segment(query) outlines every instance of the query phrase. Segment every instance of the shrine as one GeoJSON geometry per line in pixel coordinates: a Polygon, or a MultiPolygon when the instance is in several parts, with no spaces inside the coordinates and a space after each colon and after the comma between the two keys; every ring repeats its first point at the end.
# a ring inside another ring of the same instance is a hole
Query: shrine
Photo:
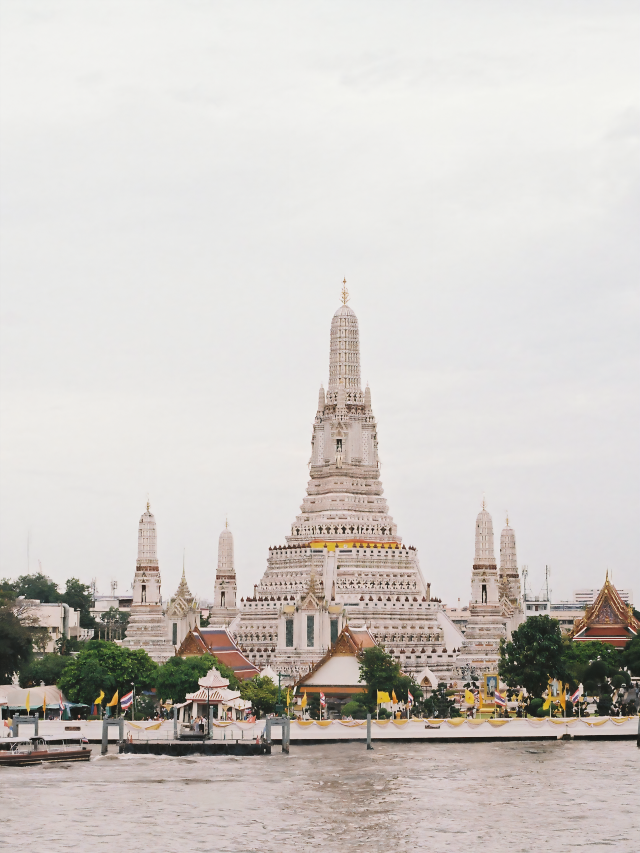
{"type": "Polygon", "coordinates": [[[223,677],[214,666],[203,678],[198,679],[199,690],[185,696],[185,702],[177,706],[180,712],[178,720],[182,723],[198,718],[208,718],[210,708],[215,708],[214,715],[217,719],[242,720],[250,712],[251,702],[242,699],[239,691],[229,690],[229,680],[223,677]]]}

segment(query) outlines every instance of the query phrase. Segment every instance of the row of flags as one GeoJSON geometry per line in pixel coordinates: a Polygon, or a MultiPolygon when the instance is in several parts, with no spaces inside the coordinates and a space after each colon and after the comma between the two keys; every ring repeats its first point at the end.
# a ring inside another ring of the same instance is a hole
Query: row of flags
{"type": "MultiPolygon", "coordinates": [[[[59,702],[60,712],[61,716],[69,707],[68,703],[64,703],[63,695],[60,691],[59,696],[59,702]]],[[[30,689],[27,693],[25,700],[25,707],[27,711],[27,715],[29,715],[31,706],[30,693],[30,689]]],[[[42,711],[43,717],[46,712],[47,705],[46,698],[46,692],[43,696],[42,707],[42,711]]]]}
{"type": "MultiPolygon", "coordinates": [[[[391,691],[391,696],[388,692],[377,690],[377,705],[388,703],[398,704],[398,700],[394,690],[391,691]]],[[[411,706],[414,704],[414,698],[410,691],[408,691],[408,697],[407,704],[411,706]]]]}
{"type": "MultiPolygon", "coordinates": [[[[118,703],[123,711],[128,710],[132,703],[134,696],[134,692],[133,690],[119,698],[119,692],[117,689],[111,700],[107,703],[106,707],[117,707],[118,703]]],[[[101,705],[105,697],[105,693],[102,689],[93,704],[93,714],[96,715],[98,707],[101,705]]]]}
{"type": "MultiPolygon", "coordinates": [[[[570,702],[574,704],[584,693],[583,685],[581,683],[571,696],[567,697],[566,693],[566,687],[560,682],[558,683],[558,691],[555,696],[552,687],[553,682],[550,681],[549,691],[548,696],[543,706],[544,709],[548,709],[552,701],[558,701],[564,709],[566,706],[566,699],[568,698],[570,702]]],[[[507,696],[496,689],[494,693],[494,703],[500,707],[506,707],[507,701],[507,696]]],[[[465,689],[465,703],[471,705],[475,704],[476,695],[468,689],[465,689]]],[[[524,696],[521,690],[516,701],[520,702],[524,702],[524,696]]],[[[512,700],[516,697],[512,696],[512,700]]]]}

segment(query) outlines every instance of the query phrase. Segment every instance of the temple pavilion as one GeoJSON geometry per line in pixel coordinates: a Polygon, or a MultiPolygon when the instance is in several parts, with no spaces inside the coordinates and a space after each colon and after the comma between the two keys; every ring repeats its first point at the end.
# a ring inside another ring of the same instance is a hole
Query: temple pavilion
{"type": "Polygon", "coordinates": [[[605,583],[592,606],[587,608],[584,617],[576,622],[572,634],[573,642],[595,641],[607,643],[618,648],[624,648],[627,642],[635,637],[640,629],[640,623],[634,616],[632,607],[624,602],[610,580],[607,572],[605,583]]]}
{"type": "Polygon", "coordinates": [[[298,698],[301,694],[324,693],[327,698],[342,704],[356,694],[366,692],[367,686],[360,681],[359,669],[363,650],[377,645],[373,635],[365,625],[359,626],[349,625],[344,627],[334,644],[309,672],[296,682],[298,698]]]}
{"type": "Polygon", "coordinates": [[[180,709],[179,722],[186,722],[197,717],[208,717],[208,711],[210,707],[216,707],[214,714],[218,719],[242,720],[251,708],[251,702],[241,698],[240,692],[228,688],[229,680],[224,678],[214,666],[203,678],[198,680],[199,689],[193,693],[186,695],[185,702],[178,706],[180,709]]]}

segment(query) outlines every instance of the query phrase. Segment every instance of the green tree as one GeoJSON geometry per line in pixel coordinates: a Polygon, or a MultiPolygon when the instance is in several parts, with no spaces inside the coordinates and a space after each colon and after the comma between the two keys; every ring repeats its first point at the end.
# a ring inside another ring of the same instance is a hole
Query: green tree
{"type": "Polygon", "coordinates": [[[93,602],[90,592],[90,587],[82,583],[76,578],[71,578],[66,581],[65,591],[59,594],[59,600],[64,603],[68,604],[71,608],[80,612],[80,627],[89,629],[95,627],[95,620],[90,611],[93,602]]]}
{"type": "Polygon", "coordinates": [[[579,683],[584,682],[586,672],[591,662],[601,660],[606,664],[607,673],[618,671],[622,662],[621,652],[610,644],[594,641],[575,642],[565,638],[563,642],[563,659],[571,689],[575,689],[579,683]]]}
{"type": "Polygon", "coordinates": [[[69,656],[82,650],[87,643],[84,641],[80,641],[74,637],[66,637],[62,636],[57,639],[55,643],[56,653],[62,656],[69,656]]]}
{"type": "Polygon", "coordinates": [[[15,589],[16,597],[24,596],[24,598],[38,600],[43,603],[53,603],[60,600],[58,588],[57,584],[41,572],[33,574],[19,576],[13,585],[15,589]]]}
{"type": "Polygon", "coordinates": [[[257,716],[274,712],[277,700],[278,688],[268,676],[261,677],[256,675],[254,678],[243,681],[240,685],[240,693],[242,698],[247,701],[251,701],[254,710],[257,716]]]}
{"type": "Polygon", "coordinates": [[[566,671],[563,659],[562,637],[559,622],[546,615],[541,615],[529,618],[513,632],[511,641],[501,640],[498,670],[500,676],[510,688],[523,687],[533,696],[540,696],[547,688],[549,678],[556,678],[566,682],[566,671]]]}
{"type": "Polygon", "coordinates": [[[448,694],[446,683],[440,682],[428,698],[426,698],[422,704],[422,711],[427,716],[436,716],[444,718],[460,717],[460,713],[453,700],[448,694]]]}
{"type": "Polygon", "coordinates": [[[15,583],[6,578],[0,580],[0,605],[3,604],[14,601],[16,597],[16,587],[15,583]]]}
{"type": "Polygon", "coordinates": [[[131,614],[121,611],[117,607],[112,607],[101,614],[100,621],[95,623],[98,630],[103,635],[106,640],[123,639],[125,635],[129,620],[131,614]]]}
{"type": "Polygon", "coordinates": [[[415,701],[419,701],[423,694],[422,690],[412,678],[403,674],[396,660],[380,646],[375,646],[364,651],[361,658],[359,673],[360,681],[367,686],[366,693],[359,695],[358,700],[372,714],[377,708],[377,691],[387,692],[390,696],[395,691],[398,701],[407,701],[409,689],[415,701]]]}
{"type": "Polygon", "coordinates": [[[350,716],[354,719],[365,719],[368,713],[364,705],[357,701],[357,698],[353,698],[342,707],[342,715],[346,717],[350,716]]]}
{"type": "Polygon", "coordinates": [[[169,659],[166,663],[158,668],[155,680],[155,684],[157,695],[166,702],[169,698],[175,703],[184,702],[186,694],[196,692],[198,688],[198,680],[204,677],[211,668],[215,667],[223,677],[229,680],[229,688],[235,690],[239,689],[239,682],[233,670],[223,664],[210,654],[183,658],[177,656],[169,659]]]}
{"type": "Polygon", "coordinates": [[[58,682],[66,666],[71,662],[72,658],[69,656],[64,657],[59,654],[51,653],[45,655],[41,658],[34,659],[19,670],[19,680],[20,686],[24,688],[39,685],[42,681],[47,685],[56,685],[58,682]]]}
{"type": "Polygon", "coordinates": [[[28,665],[33,656],[33,632],[31,628],[23,623],[16,613],[13,603],[5,600],[0,606],[0,677],[1,683],[10,683],[15,672],[28,665]]]}
{"type": "Polygon", "coordinates": [[[628,641],[622,655],[623,664],[627,667],[633,676],[640,676],[640,634],[628,641]]]}
{"type": "Polygon", "coordinates": [[[135,703],[135,719],[140,720],[146,719],[150,717],[154,717],[158,709],[158,700],[151,695],[143,694],[139,696],[136,694],[135,703]]]}
{"type": "Polygon", "coordinates": [[[150,690],[155,684],[158,666],[142,649],[130,650],[109,642],[93,640],[88,642],[83,650],[64,669],[58,682],[60,688],[71,701],[91,705],[103,690],[105,694],[105,700],[109,701],[117,689],[120,696],[130,691],[130,683],[135,682],[136,690],[150,690]]]}

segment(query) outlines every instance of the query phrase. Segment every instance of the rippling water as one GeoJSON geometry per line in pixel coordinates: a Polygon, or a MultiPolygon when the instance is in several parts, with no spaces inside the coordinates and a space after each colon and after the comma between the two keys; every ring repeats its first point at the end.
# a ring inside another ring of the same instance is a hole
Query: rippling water
{"type": "Polygon", "coordinates": [[[80,850],[104,851],[229,851],[233,853],[314,850],[377,853],[381,851],[474,851],[487,844],[508,852],[550,849],[636,850],[640,833],[640,751],[634,742],[558,742],[377,744],[371,753],[361,744],[293,746],[288,757],[274,749],[273,756],[176,758],[108,755],[85,764],[51,765],[32,768],[0,768],[0,848],[51,853],[80,850]]]}

